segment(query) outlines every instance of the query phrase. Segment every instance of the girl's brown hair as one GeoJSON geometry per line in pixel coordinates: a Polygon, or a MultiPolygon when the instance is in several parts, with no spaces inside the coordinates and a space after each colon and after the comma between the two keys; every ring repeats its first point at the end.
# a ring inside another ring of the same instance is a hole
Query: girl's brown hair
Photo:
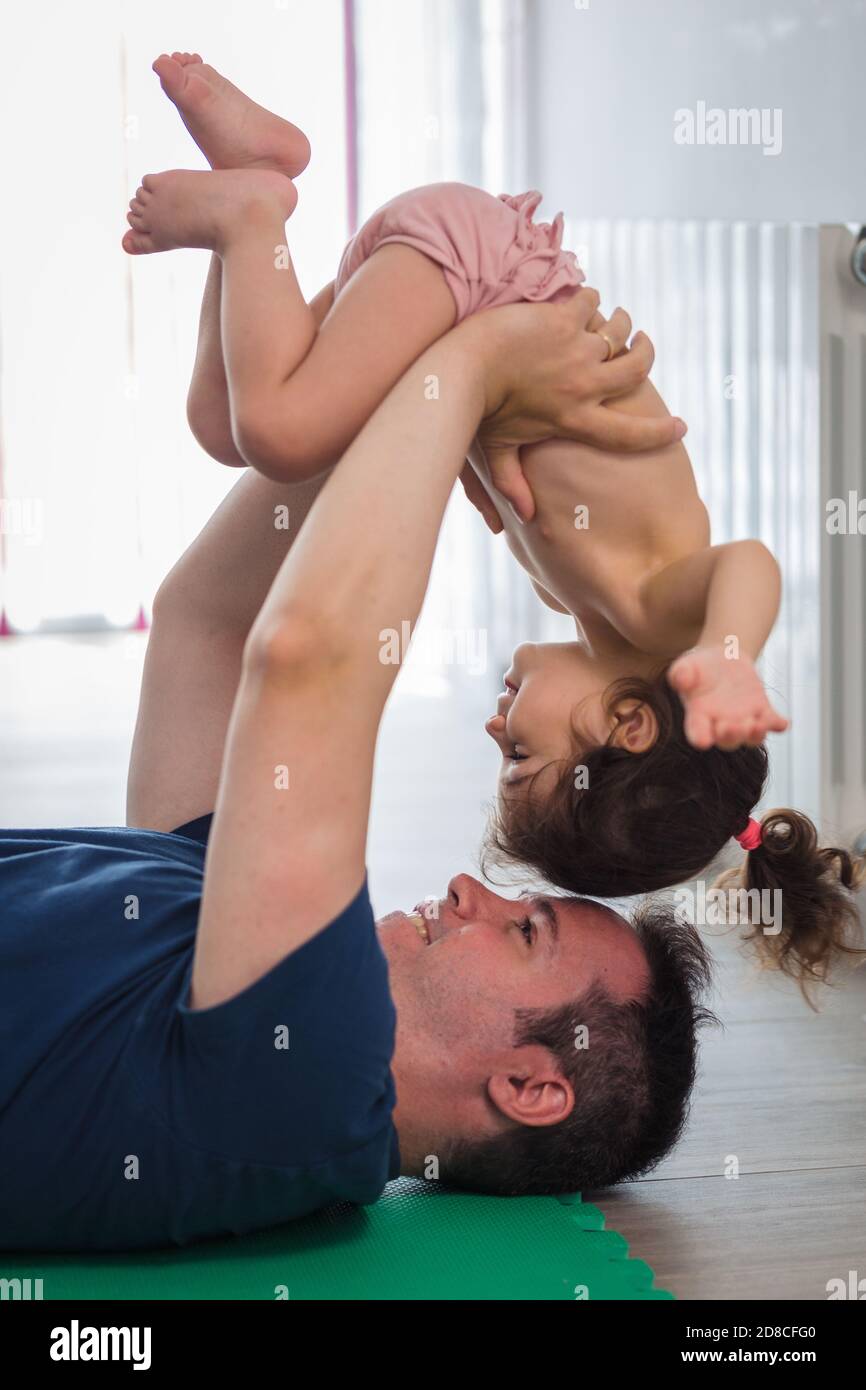
{"type": "MultiPolygon", "coordinates": [[[[671,887],[697,877],[733,837],[744,832],[769,773],[766,746],[696,750],[684,736],[682,703],[662,671],[652,679],[626,678],[611,685],[604,698],[610,712],[622,701],[635,700],[649,706],[658,724],[658,737],[644,753],[631,753],[610,742],[581,752],[561,769],[553,793],[543,798],[528,795],[501,799],[488,831],[487,858],[531,867],[548,883],[570,894],[617,898],[671,887]]],[[[762,960],[795,979],[803,989],[826,978],[831,966],[842,957],[866,956],[858,944],[859,918],[852,894],[864,879],[864,862],[842,848],[820,848],[813,821],[797,811],[781,809],[762,817],[762,844],[746,854],[742,865],[719,878],[718,887],[780,890],[781,930],[769,935],[757,925],[749,936],[762,960]]]]}

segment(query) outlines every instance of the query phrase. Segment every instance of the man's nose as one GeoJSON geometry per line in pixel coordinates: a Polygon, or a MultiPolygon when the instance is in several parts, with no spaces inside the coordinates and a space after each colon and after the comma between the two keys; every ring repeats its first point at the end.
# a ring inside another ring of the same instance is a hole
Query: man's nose
{"type": "Polygon", "coordinates": [[[453,878],[448,885],[448,901],[455,915],[463,920],[483,920],[490,917],[491,911],[500,900],[498,896],[469,874],[460,874],[453,878]]]}

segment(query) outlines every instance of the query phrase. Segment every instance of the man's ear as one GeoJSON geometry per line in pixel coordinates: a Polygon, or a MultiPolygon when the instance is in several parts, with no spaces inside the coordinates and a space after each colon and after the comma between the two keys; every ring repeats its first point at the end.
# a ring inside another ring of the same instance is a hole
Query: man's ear
{"type": "Polygon", "coordinates": [[[514,1049],[506,1070],[499,1070],[490,1077],[487,1084],[488,1096],[501,1115],[516,1123],[537,1127],[550,1126],[561,1122],[572,1112],[575,1098],[571,1082],[563,1075],[553,1054],[546,1048],[539,1045],[528,1045],[514,1049]]]}
{"type": "Polygon", "coordinates": [[[612,731],[611,744],[634,754],[645,752],[655,744],[659,735],[658,720],[649,705],[636,699],[625,699],[616,703],[610,712],[615,721],[615,725],[612,731]]]}

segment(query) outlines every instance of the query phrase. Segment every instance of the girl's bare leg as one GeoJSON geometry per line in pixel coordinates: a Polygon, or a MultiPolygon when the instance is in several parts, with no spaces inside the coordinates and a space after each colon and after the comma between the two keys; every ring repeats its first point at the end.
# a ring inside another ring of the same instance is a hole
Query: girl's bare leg
{"type": "Polygon", "coordinates": [[[294,185],[283,175],[261,169],[210,172],[174,171],[146,177],[131,205],[125,248],[135,255],[187,246],[216,250],[222,263],[221,334],[234,443],[242,457],[275,482],[299,481],[316,476],[334,463],[413,360],[455,323],[455,303],[439,267],[414,248],[394,244],[379,249],[352,279],[318,332],[314,315],[302,297],[284,239],[285,223],[296,205],[294,185]]]}
{"type": "MultiPolygon", "coordinates": [[[[255,353],[256,371],[248,371],[249,329],[256,339],[256,327],[238,307],[247,303],[243,254],[233,256],[238,291],[229,310],[222,302],[223,268],[217,255],[212,260],[203,298],[198,351],[187,405],[191,429],[205,449],[223,462],[239,466],[247,461],[277,480],[316,476],[336,459],[412,360],[454,323],[454,304],[438,268],[410,247],[384,247],[347,287],[318,341],[315,334],[333,307],[333,287],[321,292],[303,315],[298,307],[303,303],[287,253],[275,305],[288,306],[292,315],[284,342],[296,344],[287,357],[273,351],[277,323],[259,325],[263,352],[255,353]],[[236,325],[234,369],[226,370],[224,337],[228,324],[236,325]],[[309,354],[296,371],[298,342],[309,354]],[[230,404],[227,374],[233,385],[230,404]]],[[[309,143],[297,127],[257,105],[194,54],[163,55],[154,65],[165,91],[214,170],[237,169],[276,171],[295,178],[309,160],[309,143]]],[[[128,250],[156,249],[138,244],[132,232],[125,241],[128,250]]],[[[267,248],[271,258],[278,242],[267,248]]]]}
{"type": "MultiPolygon", "coordinates": [[[[224,258],[223,336],[230,387],[235,444],[252,465],[274,480],[297,480],[313,477],[336,462],[411,363],[455,324],[456,305],[439,266],[414,248],[393,243],[377,250],[346,285],[302,359],[289,372],[278,356],[266,349],[267,333],[255,361],[249,350],[251,337],[243,328],[244,312],[254,301],[243,273],[237,274],[238,295],[233,298],[229,279],[237,272],[242,258],[224,258]],[[230,333],[239,350],[235,360],[229,342],[230,333]]],[[[251,277],[262,274],[259,266],[248,266],[251,277]]]]}
{"type": "MultiPolygon", "coordinates": [[[[310,159],[309,141],[296,126],[259,106],[195,54],[178,52],[158,58],[153,66],[168,97],[175,104],[189,132],[213,168],[268,168],[292,177],[300,174],[310,159]]],[[[196,439],[211,456],[230,466],[244,466],[245,462],[233,441],[220,327],[221,263],[215,255],[211,260],[202,300],[197,351],[187,403],[189,424],[196,439]]],[[[325,291],[311,305],[316,321],[321,322],[330,306],[330,298],[325,291]]]]}
{"type": "MultiPolygon", "coordinates": [[[[191,431],[199,444],[211,457],[228,466],[243,467],[247,464],[234,442],[221,332],[222,264],[219,256],[214,254],[211,259],[202,299],[196,355],[187,402],[187,416],[191,431]]],[[[333,285],[328,285],[308,305],[316,326],[320,326],[333,305],[333,285]]]]}
{"type": "Polygon", "coordinates": [[[220,326],[222,267],[218,255],[212,255],[203,293],[196,354],[187,401],[187,416],[191,431],[199,444],[212,457],[225,465],[241,467],[247,464],[237,449],[233,438],[220,326]]]}

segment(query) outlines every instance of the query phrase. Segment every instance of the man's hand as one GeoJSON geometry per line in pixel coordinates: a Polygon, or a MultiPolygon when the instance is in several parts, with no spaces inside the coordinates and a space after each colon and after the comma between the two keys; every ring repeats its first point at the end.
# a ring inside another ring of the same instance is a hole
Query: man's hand
{"type": "Polygon", "coordinates": [[[695,747],[703,750],[715,746],[730,752],[743,745],[759,746],[769,732],[784,732],[789,722],[772,707],[753,662],[746,656],[729,658],[722,647],[697,647],[677,659],[669,669],[668,680],[679,695],[685,709],[684,729],[687,740],[695,747]]]}
{"type": "Polygon", "coordinates": [[[598,314],[599,296],[594,289],[583,287],[566,304],[521,304],[490,310],[466,321],[460,328],[478,334],[486,366],[485,381],[487,412],[479,437],[495,485],[511,503],[521,520],[531,520],[535,504],[520,465],[519,446],[553,437],[567,437],[607,450],[642,451],[666,446],[682,438],[687,426],[676,417],[646,418],[605,410],[604,402],[630,392],[648,377],[655,356],[646,334],[637,333],[627,348],[632,322],[623,309],[617,309],[606,324],[598,314]]]}
{"type": "MultiPolygon", "coordinates": [[[[467,462],[460,476],[460,481],[467,499],[479,511],[489,530],[494,534],[500,534],[504,529],[503,523],[494,503],[481,481],[472,464],[467,462]]],[[[522,470],[519,476],[523,479],[522,470]]]]}

